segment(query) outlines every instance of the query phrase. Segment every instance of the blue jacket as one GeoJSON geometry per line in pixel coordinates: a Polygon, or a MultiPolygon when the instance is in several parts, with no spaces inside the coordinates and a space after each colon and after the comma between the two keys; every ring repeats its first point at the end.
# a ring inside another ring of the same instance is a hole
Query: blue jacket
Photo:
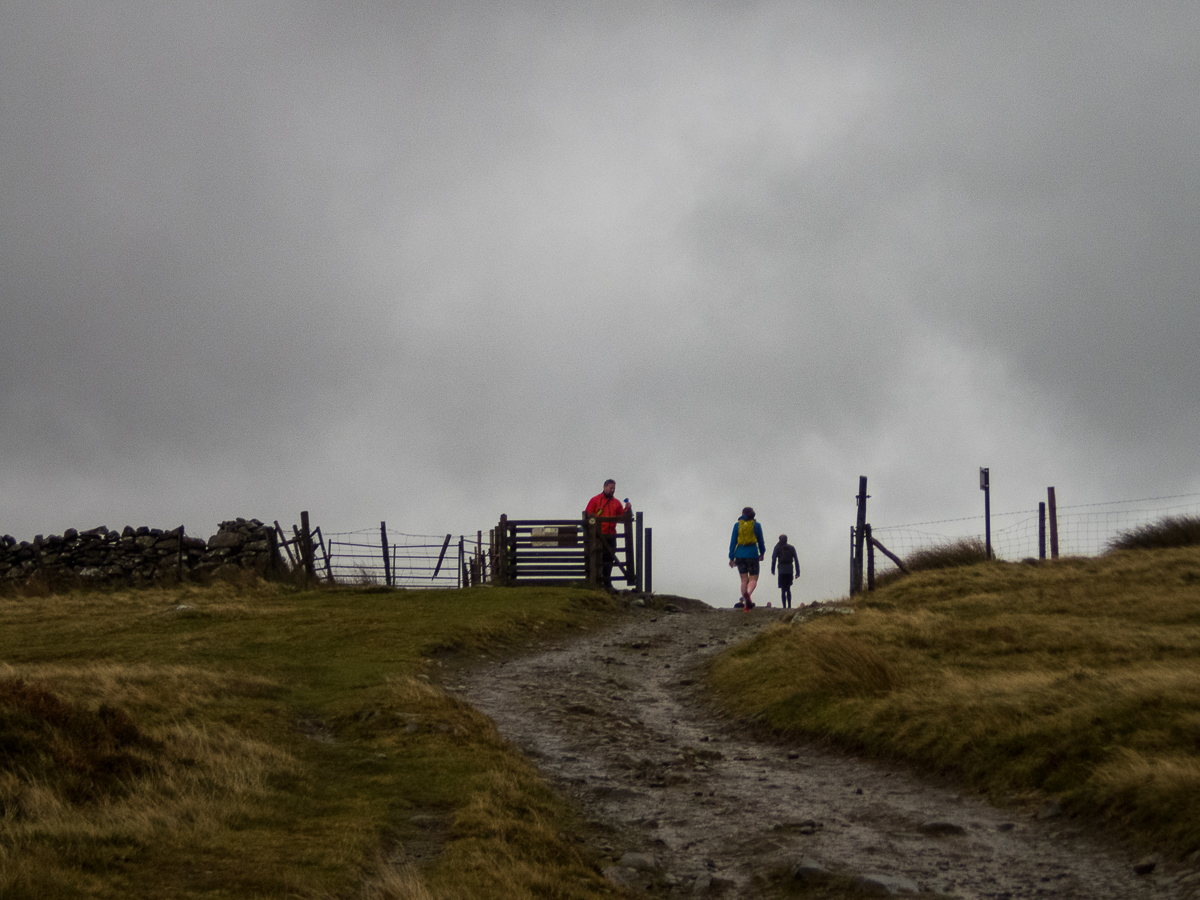
{"type": "MultiPolygon", "coordinates": [[[[739,528],[738,523],[733,526],[729,554],[729,559],[744,558],[757,558],[765,555],[765,542],[761,526],[758,521],[754,519],[754,532],[758,543],[752,544],[739,545],[737,541],[739,528]]],[[[739,518],[739,523],[743,520],[739,518]]]]}

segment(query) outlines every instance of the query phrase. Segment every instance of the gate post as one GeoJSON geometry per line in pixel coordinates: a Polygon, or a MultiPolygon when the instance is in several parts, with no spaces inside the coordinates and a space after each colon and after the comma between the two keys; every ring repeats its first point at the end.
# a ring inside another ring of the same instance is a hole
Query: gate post
{"type": "Polygon", "coordinates": [[[590,517],[585,514],[584,523],[586,572],[588,584],[593,587],[598,586],[602,562],[602,553],[600,533],[600,526],[595,517],[590,517]]]}
{"type": "Polygon", "coordinates": [[[624,541],[626,568],[626,580],[627,589],[635,589],[638,575],[635,561],[634,524],[632,509],[623,513],[624,541]]]}
{"type": "Polygon", "coordinates": [[[854,558],[852,569],[851,594],[861,592],[863,588],[865,536],[866,512],[867,500],[869,496],[867,492],[867,476],[860,476],[859,483],[859,492],[857,498],[857,513],[855,539],[853,554],[854,558]]]}
{"type": "Polygon", "coordinates": [[[644,533],[645,549],[644,591],[647,593],[653,593],[652,582],[652,528],[646,528],[644,533]]]}
{"type": "Polygon", "coordinates": [[[315,579],[315,567],[308,511],[301,511],[302,535],[302,547],[304,570],[307,584],[311,584],[315,579]]]}
{"type": "Polygon", "coordinates": [[[644,557],[644,543],[643,512],[636,512],[636,528],[635,547],[636,559],[635,563],[636,579],[635,590],[640,593],[643,591],[644,583],[644,571],[643,567],[644,557]]]}
{"type": "Polygon", "coordinates": [[[493,576],[494,583],[500,586],[508,585],[509,571],[509,548],[507,514],[502,514],[495,532],[493,544],[494,550],[493,563],[494,567],[493,576]]]}

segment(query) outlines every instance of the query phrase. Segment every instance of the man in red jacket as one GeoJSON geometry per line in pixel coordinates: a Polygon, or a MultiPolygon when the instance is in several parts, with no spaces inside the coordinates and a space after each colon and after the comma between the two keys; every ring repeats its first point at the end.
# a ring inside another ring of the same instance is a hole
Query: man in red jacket
{"type": "MultiPolygon", "coordinates": [[[[615,498],[616,480],[608,479],[604,483],[602,492],[591,499],[585,508],[585,516],[590,517],[619,517],[631,509],[628,498],[623,503],[615,498]]],[[[612,522],[601,523],[601,532],[603,553],[602,570],[602,584],[611,590],[611,572],[616,559],[615,548],[616,523],[612,522]]]]}

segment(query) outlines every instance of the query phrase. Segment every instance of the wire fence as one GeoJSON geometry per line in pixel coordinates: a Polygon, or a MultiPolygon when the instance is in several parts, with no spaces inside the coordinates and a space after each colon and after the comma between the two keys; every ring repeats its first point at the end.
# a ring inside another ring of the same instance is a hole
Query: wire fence
{"type": "MultiPolygon", "coordinates": [[[[1102,554],[1114,539],[1123,533],[1168,517],[1193,516],[1200,515],[1200,494],[1180,495],[1057,507],[1058,552],[1063,556],[1090,556],[1102,554]]],[[[871,534],[891,551],[903,558],[915,551],[949,543],[965,538],[978,538],[982,544],[985,534],[985,520],[983,515],[894,526],[872,526],[871,534]]],[[[991,541],[994,555],[1000,559],[1018,560],[1039,555],[1039,509],[992,514],[991,541]]]]}
{"type": "Polygon", "coordinates": [[[490,576],[490,564],[486,550],[478,536],[454,535],[417,535],[393,532],[389,536],[378,529],[363,530],[325,535],[326,556],[316,561],[318,568],[323,566],[326,579],[341,584],[370,584],[415,588],[455,588],[488,580],[490,576]]]}

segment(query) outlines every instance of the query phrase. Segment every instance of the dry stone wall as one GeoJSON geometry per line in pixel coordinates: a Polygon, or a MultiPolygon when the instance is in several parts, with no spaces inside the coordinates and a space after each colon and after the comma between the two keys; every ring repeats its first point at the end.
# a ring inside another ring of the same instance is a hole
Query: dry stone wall
{"type": "Polygon", "coordinates": [[[9,534],[0,538],[0,585],[22,586],[38,579],[50,585],[97,584],[125,584],[134,586],[171,583],[179,579],[200,581],[237,576],[250,571],[266,578],[278,578],[288,571],[279,553],[274,529],[258,520],[240,518],[220,523],[217,533],[206,540],[186,535],[184,527],[169,530],[126,526],[121,533],[103,526],[81,532],[70,528],[62,534],[19,542],[9,534]]]}

